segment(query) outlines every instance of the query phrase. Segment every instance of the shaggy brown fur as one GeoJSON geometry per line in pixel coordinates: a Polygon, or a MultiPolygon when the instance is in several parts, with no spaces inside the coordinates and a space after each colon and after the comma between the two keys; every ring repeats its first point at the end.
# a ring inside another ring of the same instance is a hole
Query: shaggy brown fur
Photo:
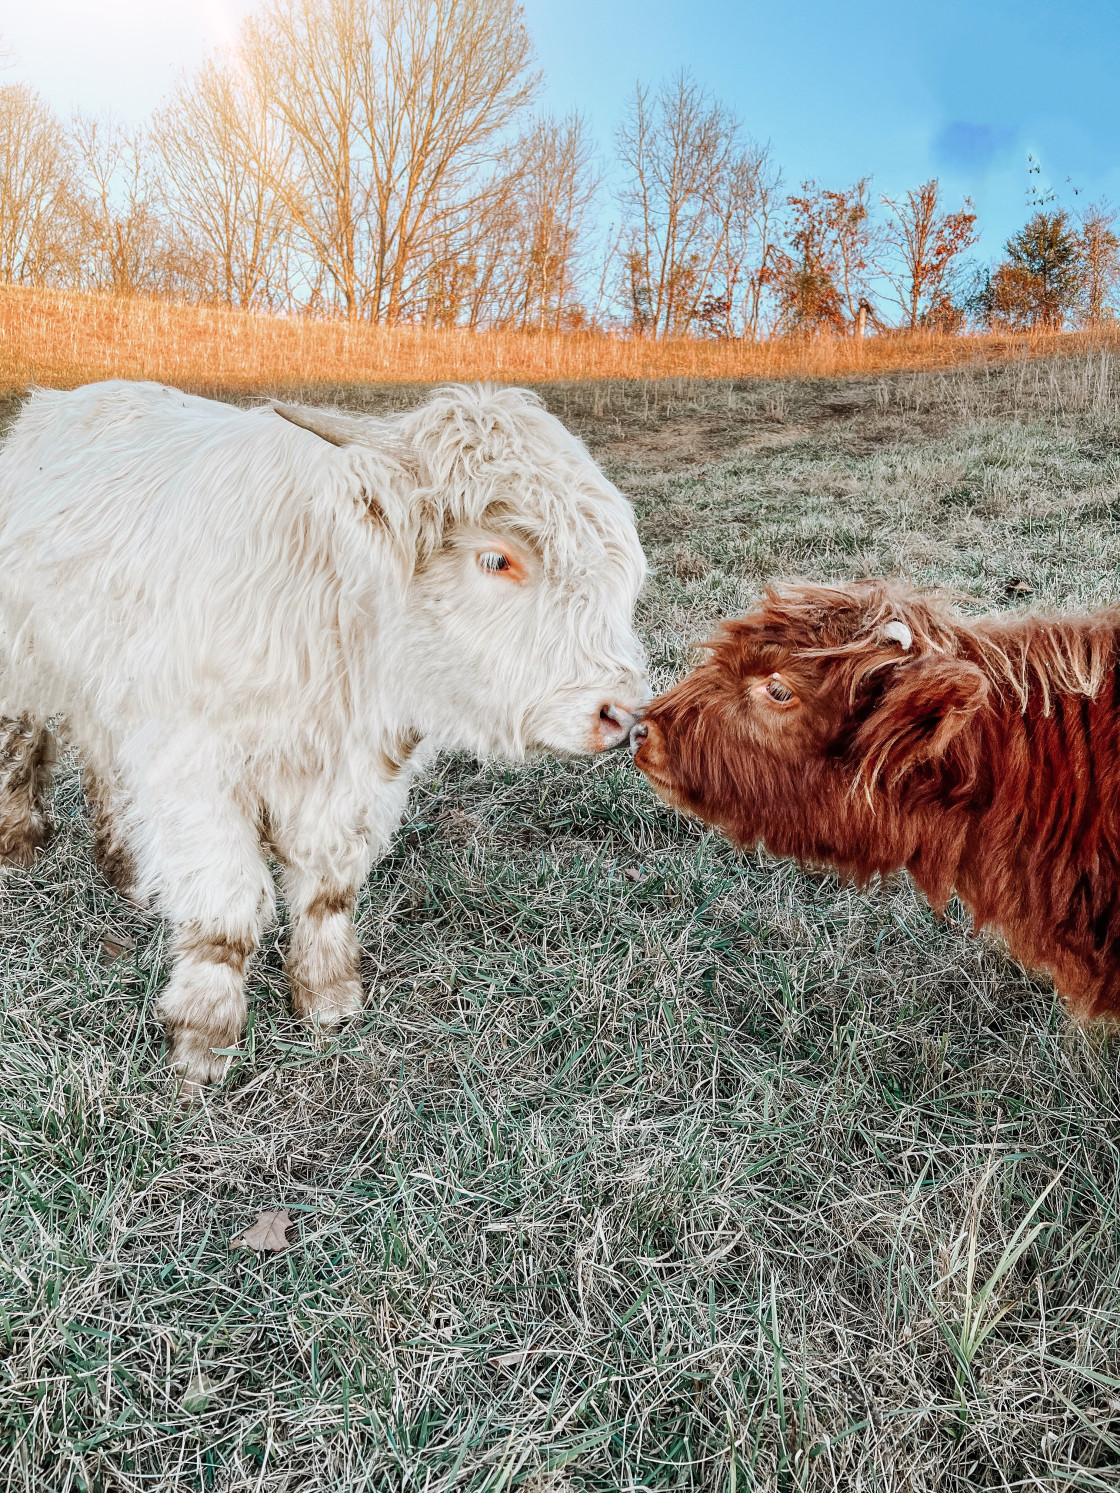
{"type": "Polygon", "coordinates": [[[938,910],[955,890],[980,925],[998,928],[1023,964],[1049,972],[1069,1006],[1079,1017],[1120,1017],[1120,609],[1080,617],[996,616],[966,622],[944,600],[889,581],[870,581],[841,588],[801,585],[768,592],[753,613],[724,625],[699,668],[654,702],[635,734],[636,762],[663,797],[723,829],[733,840],[807,863],[832,866],[863,882],[905,867],[938,910]]]}
{"type": "Polygon", "coordinates": [[[397,778],[412,756],[422,739],[419,733],[410,731],[398,735],[391,743],[385,745],[380,752],[379,763],[384,777],[388,782],[397,778]]]}
{"type": "Polygon", "coordinates": [[[192,928],[187,928],[179,931],[176,941],[176,953],[199,964],[220,964],[226,966],[238,975],[243,975],[248,961],[253,951],[252,941],[192,928]]]}
{"type": "Polygon", "coordinates": [[[0,718],[0,864],[30,866],[36,854],[49,842],[51,827],[46,805],[56,753],[53,737],[46,729],[24,716],[19,718],[0,718]]]}

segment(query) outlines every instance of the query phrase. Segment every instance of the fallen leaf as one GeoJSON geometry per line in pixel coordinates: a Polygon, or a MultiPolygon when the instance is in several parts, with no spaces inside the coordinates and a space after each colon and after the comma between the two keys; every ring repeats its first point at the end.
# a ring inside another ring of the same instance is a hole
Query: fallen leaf
{"type": "Polygon", "coordinates": [[[231,1247],[263,1251],[280,1252],[290,1247],[285,1232],[293,1225],[286,1208],[274,1211],[262,1211],[254,1224],[241,1235],[231,1241],[231,1247]]]}
{"type": "Polygon", "coordinates": [[[1005,591],[1006,595],[1019,594],[1034,594],[1034,588],[1027,581],[1016,578],[1010,578],[1006,584],[1005,591]]]}
{"type": "Polygon", "coordinates": [[[216,1388],[201,1372],[197,1372],[189,1384],[181,1401],[182,1409],[188,1413],[198,1413],[206,1409],[211,1400],[215,1396],[216,1388]]]}
{"type": "Polygon", "coordinates": [[[123,934],[103,935],[100,944],[103,960],[108,963],[114,963],[135,946],[135,939],[123,934]]]}
{"type": "Polygon", "coordinates": [[[540,1348],[530,1345],[524,1348],[506,1352],[493,1357],[489,1361],[492,1366],[510,1366],[522,1362],[529,1357],[540,1352],[540,1348]]]}
{"type": "Polygon", "coordinates": [[[636,868],[626,868],[623,873],[626,878],[635,883],[640,883],[646,879],[645,874],[640,870],[636,868]]]}

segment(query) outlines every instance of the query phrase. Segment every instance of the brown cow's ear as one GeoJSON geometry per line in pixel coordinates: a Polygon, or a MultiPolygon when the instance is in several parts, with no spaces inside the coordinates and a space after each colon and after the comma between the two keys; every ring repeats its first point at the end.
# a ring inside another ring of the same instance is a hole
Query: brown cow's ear
{"type": "Polygon", "coordinates": [[[860,764],[859,779],[869,794],[877,781],[894,784],[917,765],[940,758],[987,700],[989,684],[980,669],[970,663],[954,658],[928,657],[902,667],[861,725],[853,745],[860,764]]]}

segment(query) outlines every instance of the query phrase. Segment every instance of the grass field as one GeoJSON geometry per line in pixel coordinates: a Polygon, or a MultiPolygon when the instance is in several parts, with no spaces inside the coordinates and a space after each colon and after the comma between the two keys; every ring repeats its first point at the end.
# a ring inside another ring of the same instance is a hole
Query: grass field
{"type": "MultiPolygon", "coordinates": [[[[286,1014],[277,929],[254,969],[250,1039],[225,1087],[184,1113],[161,1070],[152,1001],[167,969],[162,934],[97,880],[76,774],[59,779],[55,846],[31,872],[9,873],[0,889],[0,1344],[0,1491],[533,1490],[705,1489],[887,1493],[1120,1488],[1120,1066],[1117,1049],[1067,1026],[1045,984],[1025,976],[955,908],[939,923],[902,879],[869,894],[729,847],[659,806],[623,757],[511,771],[446,760],[415,795],[408,820],[359,904],[372,1001],[361,1023],[320,1048],[286,1014]],[[259,1255],[230,1247],[261,1210],[282,1207],[296,1221],[286,1253],[259,1255]]],[[[954,587],[983,607],[1120,600],[1120,364],[1102,356],[844,382],[551,385],[545,392],[633,498],[654,572],[640,609],[658,683],[686,667],[689,644],[773,576],[845,577],[890,571],[954,587]]],[[[416,397],[401,389],[350,390],[349,403],[376,407],[416,397]]]]}
{"type": "Polygon", "coordinates": [[[62,388],[110,377],[151,378],[205,394],[285,393],[324,403],[353,384],[416,383],[456,379],[538,383],[559,380],[819,377],[966,366],[980,368],[1014,360],[1120,351],[1120,334],[1107,332],[955,336],[924,332],[866,338],[778,339],[762,343],[691,338],[656,341],[592,334],[549,334],[372,326],[338,320],[259,315],[162,301],[0,286],[0,400],[35,383],[62,388]]]}

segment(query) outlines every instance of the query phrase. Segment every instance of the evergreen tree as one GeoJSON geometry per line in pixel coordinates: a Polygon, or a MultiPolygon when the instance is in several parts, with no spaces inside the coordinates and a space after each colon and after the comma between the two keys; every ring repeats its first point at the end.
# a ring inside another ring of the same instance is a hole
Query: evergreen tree
{"type": "Polygon", "coordinates": [[[1007,259],[993,275],[991,291],[993,316],[1016,327],[1040,327],[1057,331],[1076,312],[1084,283],[1084,268],[1081,242],[1065,210],[1039,210],[1006,244],[1007,259]]]}

